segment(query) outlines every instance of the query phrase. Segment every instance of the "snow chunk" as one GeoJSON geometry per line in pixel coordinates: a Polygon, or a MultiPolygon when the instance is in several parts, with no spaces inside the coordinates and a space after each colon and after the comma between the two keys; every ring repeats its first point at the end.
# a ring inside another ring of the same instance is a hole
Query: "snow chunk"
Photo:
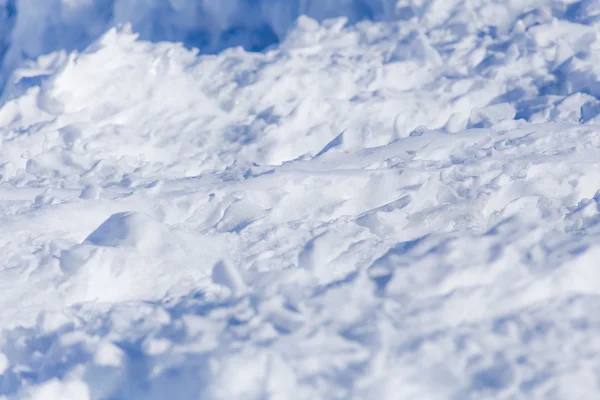
{"type": "Polygon", "coordinates": [[[0,353],[0,375],[3,375],[4,373],[8,368],[10,364],[8,359],[6,355],[4,353],[0,353]]]}
{"type": "Polygon", "coordinates": [[[31,389],[29,394],[22,398],[29,400],[86,400],[90,399],[89,387],[83,382],[78,380],[66,381],[61,381],[57,379],[53,379],[31,389]]]}
{"type": "Polygon", "coordinates": [[[233,294],[243,294],[247,289],[247,288],[242,275],[235,265],[228,260],[221,260],[215,264],[213,269],[212,278],[214,282],[229,288],[233,294]]]}
{"type": "Polygon", "coordinates": [[[154,338],[150,337],[145,340],[142,345],[142,349],[146,354],[154,356],[162,354],[169,350],[172,344],[170,340],[162,338],[154,338]]]}
{"type": "Polygon", "coordinates": [[[88,185],[84,188],[83,188],[81,192],[79,197],[82,199],[96,200],[99,199],[100,195],[101,189],[98,185],[88,185]]]}
{"type": "Polygon", "coordinates": [[[36,325],[40,331],[46,333],[56,331],[62,327],[72,322],[68,315],[63,312],[57,311],[44,311],[38,316],[36,325]]]}
{"type": "Polygon", "coordinates": [[[170,233],[167,227],[156,220],[144,214],[137,212],[124,212],[111,215],[108,219],[86,238],[84,242],[87,242],[97,246],[112,247],[120,246],[129,247],[134,247],[143,251],[150,251],[164,246],[164,244],[173,241],[169,239],[170,233]]]}
{"type": "Polygon", "coordinates": [[[94,355],[94,361],[97,365],[101,366],[114,367],[118,367],[122,365],[124,355],[121,349],[115,345],[109,342],[102,342],[98,347],[94,355]]]}
{"type": "Polygon", "coordinates": [[[516,114],[514,107],[507,103],[503,103],[481,108],[474,109],[471,113],[468,123],[467,128],[488,128],[493,126],[504,120],[513,120],[516,114]]]}

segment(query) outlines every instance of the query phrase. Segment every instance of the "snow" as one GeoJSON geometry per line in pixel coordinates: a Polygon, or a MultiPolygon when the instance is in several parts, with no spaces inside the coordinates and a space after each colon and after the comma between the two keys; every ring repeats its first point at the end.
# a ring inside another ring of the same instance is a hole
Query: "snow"
{"type": "Polygon", "coordinates": [[[600,249],[600,55],[600,9],[596,0],[432,0],[206,0],[0,1],[0,399],[444,399],[591,399],[599,395],[600,274],[596,262],[600,249]]]}

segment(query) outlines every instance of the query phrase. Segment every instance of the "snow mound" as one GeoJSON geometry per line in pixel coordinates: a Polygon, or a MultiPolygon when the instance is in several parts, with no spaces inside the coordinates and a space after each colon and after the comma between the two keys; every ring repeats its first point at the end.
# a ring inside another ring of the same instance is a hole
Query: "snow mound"
{"type": "MultiPolygon", "coordinates": [[[[86,238],[82,243],[62,252],[60,258],[60,268],[64,274],[61,285],[67,296],[67,302],[74,303],[89,301],[116,302],[131,299],[161,299],[171,291],[177,291],[177,285],[193,285],[208,275],[210,264],[206,265],[191,257],[185,242],[171,232],[168,226],[140,212],[123,212],[112,215],[86,238]]],[[[192,254],[207,253],[206,249],[196,249],[192,254]]],[[[204,259],[210,263],[211,255],[204,259]]]]}
{"type": "Polygon", "coordinates": [[[85,239],[84,243],[89,243],[96,246],[115,247],[120,246],[129,247],[133,247],[141,251],[157,253],[161,251],[163,246],[168,246],[173,240],[166,226],[148,216],[141,213],[133,212],[125,212],[112,215],[85,239]]]}

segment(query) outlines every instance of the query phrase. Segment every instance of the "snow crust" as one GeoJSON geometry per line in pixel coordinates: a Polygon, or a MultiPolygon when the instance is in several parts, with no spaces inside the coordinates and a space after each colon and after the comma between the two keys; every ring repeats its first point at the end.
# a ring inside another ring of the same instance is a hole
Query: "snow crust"
{"type": "Polygon", "coordinates": [[[6,399],[515,399],[593,399],[599,395],[600,341],[600,245],[600,6],[593,0],[286,1],[282,0],[170,1],[0,0],[0,51],[3,89],[0,107],[0,398],[6,399]]]}

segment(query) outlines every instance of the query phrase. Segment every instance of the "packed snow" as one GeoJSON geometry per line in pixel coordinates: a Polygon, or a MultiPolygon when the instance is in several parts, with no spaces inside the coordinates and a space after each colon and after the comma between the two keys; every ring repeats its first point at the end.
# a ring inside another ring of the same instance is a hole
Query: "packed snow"
{"type": "Polygon", "coordinates": [[[600,397],[600,2],[593,0],[0,0],[0,400],[322,399],[513,399],[589,400],[600,397]]]}

